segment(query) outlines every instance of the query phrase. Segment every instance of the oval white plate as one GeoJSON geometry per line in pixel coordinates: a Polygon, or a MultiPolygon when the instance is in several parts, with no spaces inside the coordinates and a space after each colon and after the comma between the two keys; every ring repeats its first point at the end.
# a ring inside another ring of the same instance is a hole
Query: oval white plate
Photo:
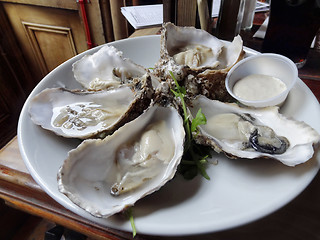
{"type": "MultiPolygon", "coordinates": [[[[191,181],[186,181],[179,175],[157,192],[139,201],[134,208],[135,223],[138,233],[154,235],[184,235],[206,233],[232,228],[258,219],[279,209],[301,193],[314,177],[319,169],[320,156],[317,152],[314,158],[302,165],[292,168],[271,160],[230,160],[222,155],[214,154],[213,159],[219,161],[218,165],[210,165],[207,171],[212,180],[208,181],[200,176],[191,181]]],[[[47,75],[36,87],[26,101],[20,116],[18,128],[18,136],[20,151],[27,167],[36,182],[54,199],[66,208],[87,219],[105,226],[122,230],[131,231],[130,223],[119,216],[114,216],[107,219],[100,219],[92,216],[72,203],[69,199],[58,191],[56,177],[59,168],[66,157],[68,151],[76,147],[80,141],[59,137],[33,124],[29,117],[27,110],[31,98],[47,87],[55,87],[62,86],[72,89],[81,87],[74,81],[71,64],[86,54],[91,54],[98,50],[101,46],[80,54],[64,63],[47,75]]],[[[289,95],[281,110],[286,115],[306,122],[320,132],[320,110],[319,103],[307,86],[299,79],[289,95]]],[[[117,41],[110,44],[123,51],[125,56],[146,67],[152,67],[159,58],[160,36],[148,36],[117,41]]],[[[257,54],[252,50],[246,48],[247,54],[257,54]]]]}

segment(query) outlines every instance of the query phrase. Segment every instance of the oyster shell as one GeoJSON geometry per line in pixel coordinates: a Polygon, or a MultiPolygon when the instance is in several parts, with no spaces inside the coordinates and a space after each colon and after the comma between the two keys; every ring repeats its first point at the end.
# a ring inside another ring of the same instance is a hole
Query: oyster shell
{"type": "Polygon", "coordinates": [[[140,115],[150,104],[154,92],[151,83],[150,77],[146,74],[133,86],[124,85],[118,88],[102,91],[83,91],[75,90],[73,91],[61,88],[45,89],[33,98],[29,106],[29,113],[34,123],[61,136],[69,138],[76,138],[83,139],[95,137],[103,137],[107,134],[111,133],[124,124],[140,115]]]}
{"type": "Polygon", "coordinates": [[[63,164],[58,174],[58,180],[59,190],[64,194],[70,198],[70,200],[96,217],[108,217],[123,210],[128,207],[134,205],[135,202],[143,197],[156,191],[174,176],[183,153],[184,138],[185,134],[182,119],[177,110],[171,107],[162,107],[157,105],[153,105],[139,117],[121,127],[111,135],[102,140],[100,139],[89,139],[84,141],[75,149],[69,152],[68,157],[63,164]]]}
{"type": "Polygon", "coordinates": [[[177,65],[188,66],[191,70],[200,71],[204,69],[211,68],[216,68],[219,64],[218,58],[221,52],[224,45],[223,42],[218,39],[207,32],[193,27],[182,27],[176,26],[171,23],[166,23],[163,27],[161,38],[161,47],[160,58],[165,59],[172,58],[177,65]]]}
{"type": "Polygon", "coordinates": [[[302,163],[308,160],[313,156],[314,150],[314,145],[319,143],[320,137],[318,133],[306,123],[287,118],[279,113],[279,107],[271,107],[260,109],[242,108],[235,104],[225,103],[209,99],[203,96],[200,96],[192,101],[192,105],[189,109],[193,117],[200,107],[207,118],[207,124],[199,127],[200,133],[194,137],[198,143],[212,146],[216,152],[223,152],[231,158],[236,157],[252,159],[255,158],[269,158],[276,159],[289,166],[294,166],[302,163]]]}
{"type": "MultiPolygon", "coordinates": [[[[75,79],[86,89],[95,91],[102,90],[119,87],[120,85],[132,83],[136,78],[140,78],[149,71],[141,66],[135,63],[129,59],[122,56],[122,52],[118,50],[113,46],[106,45],[93,54],[91,55],[86,55],[81,59],[77,61],[73,64],[73,70],[75,79]]],[[[155,77],[151,75],[152,80],[155,88],[159,81],[155,77]]]]}
{"type": "Polygon", "coordinates": [[[154,73],[165,81],[169,81],[173,85],[169,72],[172,71],[178,81],[183,81],[188,93],[190,97],[202,94],[214,99],[229,101],[232,99],[225,89],[224,80],[229,69],[237,62],[243,58],[244,54],[242,40],[240,36],[235,37],[231,43],[222,41],[205,31],[191,27],[180,27],[176,26],[171,23],[167,23],[163,25],[161,36],[161,43],[160,60],[155,64],[154,73]],[[219,94],[211,94],[217,92],[219,94]]]}

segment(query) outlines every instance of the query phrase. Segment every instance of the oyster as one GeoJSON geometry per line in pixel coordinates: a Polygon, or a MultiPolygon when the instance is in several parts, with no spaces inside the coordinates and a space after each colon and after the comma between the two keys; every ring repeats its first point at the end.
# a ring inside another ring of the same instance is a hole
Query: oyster
{"type": "Polygon", "coordinates": [[[107,217],[119,212],[130,206],[143,197],[156,191],[174,176],[183,153],[184,138],[185,134],[182,119],[176,109],[171,107],[162,107],[158,105],[153,105],[139,117],[123,126],[103,140],[99,139],[89,139],[84,141],[75,149],[70,151],[67,158],[60,169],[58,175],[58,180],[59,190],[71,199],[70,200],[96,217],[107,217]]]}
{"type": "MultiPolygon", "coordinates": [[[[122,56],[122,52],[118,50],[112,46],[106,45],[93,54],[91,55],[85,55],[84,57],[73,64],[73,70],[75,79],[85,88],[89,90],[102,90],[106,89],[119,87],[120,85],[132,83],[136,78],[140,78],[149,71],[141,66],[135,63],[129,59],[122,56]]],[[[159,81],[155,77],[151,75],[152,80],[155,88],[159,81]]]]}
{"type": "Polygon", "coordinates": [[[315,144],[319,143],[320,137],[318,133],[306,123],[287,118],[278,112],[279,107],[271,107],[259,109],[242,108],[235,104],[225,103],[209,99],[203,96],[200,96],[192,101],[192,105],[189,109],[192,116],[194,117],[200,107],[207,118],[207,124],[199,127],[200,133],[194,137],[198,143],[212,146],[216,152],[224,152],[228,156],[232,158],[236,157],[252,159],[255,158],[271,158],[276,159],[289,166],[294,166],[302,163],[308,160],[313,156],[315,144]]]}
{"type": "Polygon", "coordinates": [[[237,62],[243,58],[244,54],[242,40],[240,36],[235,37],[231,43],[222,41],[205,31],[191,27],[180,27],[176,26],[171,23],[167,23],[163,25],[161,36],[161,43],[160,60],[155,64],[154,73],[165,81],[169,81],[173,85],[169,72],[171,70],[178,81],[183,81],[189,96],[195,96],[199,94],[205,95],[213,99],[226,100],[230,101],[231,97],[227,92],[225,88],[224,81],[228,70],[237,62]],[[217,92],[219,94],[213,94],[217,92]]]}
{"type": "Polygon", "coordinates": [[[140,115],[150,104],[154,92],[151,83],[150,77],[146,74],[133,86],[124,85],[118,88],[102,91],[83,91],[75,90],[73,91],[61,88],[45,89],[33,98],[29,106],[29,112],[32,120],[35,124],[40,125],[45,129],[52,131],[58,135],[70,138],[76,138],[83,139],[95,137],[103,137],[107,134],[111,133],[124,124],[140,115]]]}

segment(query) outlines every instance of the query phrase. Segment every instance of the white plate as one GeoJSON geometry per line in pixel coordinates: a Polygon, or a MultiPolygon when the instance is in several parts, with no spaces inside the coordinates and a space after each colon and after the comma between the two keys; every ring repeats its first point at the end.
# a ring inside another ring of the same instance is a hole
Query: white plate
{"type": "MultiPolygon", "coordinates": [[[[258,219],[277,210],[286,204],[302,192],[315,176],[319,168],[320,154],[316,153],[315,157],[306,163],[293,168],[285,166],[273,160],[232,160],[217,154],[212,158],[220,160],[218,165],[210,165],[207,171],[212,180],[208,181],[200,176],[191,181],[186,181],[178,175],[170,182],[157,192],[139,201],[134,208],[135,223],[138,233],[154,235],[184,235],[206,233],[235,227],[258,219]]],[[[95,218],[75,205],[66,197],[58,191],[56,177],[59,168],[67,156],[67,152],[78,145],[80,141],[59,137],[33,124],[30,119],[27,110],[31,98],[45,88],[62,86],[73,89],[80,86],[74,81],[71,65],[85,54],[91,54],[100,48],[97,47],[79,55],[62,64],[46,76],[33,91],[25,103],[19,120],[18,133],[19,145],[22,156],[28,169],[35,180],[50,196],[66,208],[87,219],[105,226],[122,230],[131,231],[131,227],[128,221],[118,216],[114,216],[107,219],[95,218]]],[[[320,108],[317,100],[307,86],[299,79],[281,110],[286,115],[306,122],[320,132],[320,108]]],[[[152,67],[159,58],[160,42],[160,36],[148,36],[118,41],[110,44],[123,51],[125,56],[146,67],[152,67]]],[[[254,50],[246,49],[249,54],[256,54],[254,50]]]]}

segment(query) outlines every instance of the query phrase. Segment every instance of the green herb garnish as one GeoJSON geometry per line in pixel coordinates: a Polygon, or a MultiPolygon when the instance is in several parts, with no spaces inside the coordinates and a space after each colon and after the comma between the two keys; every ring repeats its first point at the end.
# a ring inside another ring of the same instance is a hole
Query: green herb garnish
{"type": "Polygon", "coordinates": [[[133,216],[133,211],[131,206],[130,208],[128,208],[125,212],[125,214],[129,220],[131,225],[132,230],[133,238],[135,237],[137,232],[136,233],[136,229],[133,216]]]}
{"type": "Polygon", "coordinates": [[[186,138],[185,143],[184,154],[181,163],[178,168],[179,172],[183,175],[185,179],[191,179],[195,177],[199,173],[208,180],[211,180],[206,171],[207,160],[211,155],[211,148],[206,146],[199,145],[195,141],[192,133],[198,134],[198,126],[206,124],[206,119],[205,115],[201,111],[201,107],[198,111],[195,118],[191,122],[191,126],[190,123],[189,116],[187,112],[186,104],[184,99],[186,95],[186,90],[184,86],[180,86],[172,72],[169,72],[176,85],[175,90],[171,89],[171,90],[175,96],[180,99],[182,107],[183,113],[184,126],[186,133],[186,138]]]}

